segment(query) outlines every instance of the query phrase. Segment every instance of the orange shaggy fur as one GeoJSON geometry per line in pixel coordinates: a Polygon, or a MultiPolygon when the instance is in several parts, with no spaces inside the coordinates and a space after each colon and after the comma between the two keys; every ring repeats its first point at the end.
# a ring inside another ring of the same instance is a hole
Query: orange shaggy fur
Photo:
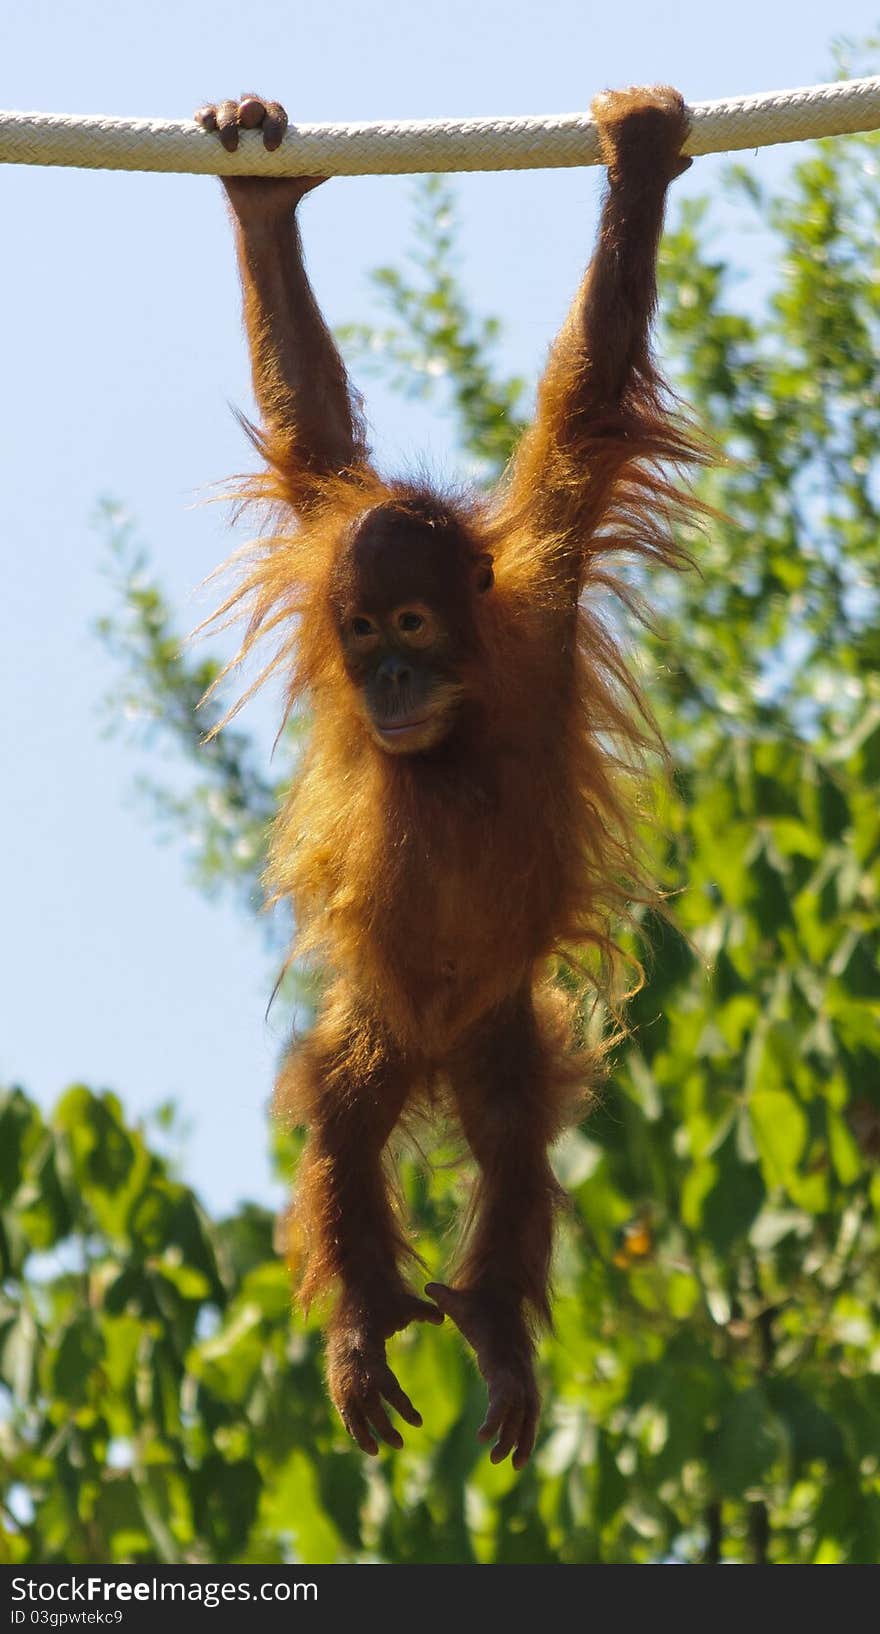
{"type": "MultiPolygon", "coordinates": [[[[674,528],[693,508],[678,475],[706,455],[698,435],[672,408],[647,347],[655,298],[654,262],[667,182],[678,172],[686,118],[673,92],[618,94],[598,109],[610,179],[599,250],[542,382],[536,419],[497,494],[462,498],[379,477],[367,461],[359,422],[352,407],[352,457],[341,474],[291,459],[291,428],[263,382],[265,470],[248,491],[280,512],[281,524],[240,561],[241,579],[218,616],[248,616],[240,657],[268,634],[278,645],[268,665],[287,677],[287,710],[308,699],[312,734],[299,775],[274,824],[269,869],[273,890],[294,906],[297,957],[315,960],[330,982],[315,1030],[287,1059],[277,1088],[280,1110],[312,1131],[300,1177],[291,1238],[306,1300],[335,1283],[340,1291],[330,1339],[330,1387],[360,1445],[375,1450],[368,1422],[382,1431],[381,1393],[401,1409],[384,1365],[384,1338],[414,1316],[424,1315],[400,1275],[407,1242],[384,1189],[381,1151],[412,1098],[442,1095],[463,1128],[482,1173],[455,1288],[434,1294],[474,1345],[491,1391],[512,1372],[521,1462],[534,1436],[530,1323],[547,1319],[552,1216],[559,1196],[545,1150],[597,1074],[602,1047],[587,1049],[553,977],[559,955],[585,960],[597,983],[610,982],[617,959],[616,930],[633,903],[656,900],[640,859],[638,832],[646,816],[644,758],[656,741],[650,714],[624,661],[607,611],[611,595],[638,609],[613,569],[621,554],[677,569],[684,562],[674,528]],[[495,587],[477,599],[463,581],[478,640],[459,677],[464,707],[450,736],[427,754],[386,756],[364,728],[363,702],[346,674],[330,588],[340,553],[366,514],[378,508],[450,532],[471,558],[492,556],[495,587]]],[[[252,347],[267,346],[265,320],[251,307],[252,347]]]]}

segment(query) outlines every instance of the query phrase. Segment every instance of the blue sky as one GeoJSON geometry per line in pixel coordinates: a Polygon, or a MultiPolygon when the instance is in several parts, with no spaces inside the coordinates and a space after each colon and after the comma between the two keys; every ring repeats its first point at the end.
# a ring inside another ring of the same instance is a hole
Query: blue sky
{"type": "MultiPolygon", "coordinates": [[[[191,591],[231,546],[220,508],[196,503],[209,484],[243,467],[247,450],[227,405],[251,403],[231,244],[218,184],[210,179],[10,168],[2,170],[4,359],[0,633],[0,846],[0,1079],[18,1079],[47,1104],[73,1079],[116,1088],[133,1114],[176,1096],[191,1128],[184,1167],[215,1209],[252,1194],[271,1199],[264,1115],[281,1038],[263,1016],[274,968],[258,932],[230,906],[203,902],[187,883],[181,854],[160,844],[130,792],[138,757],[101,733],[100,703],[115,675],[89,629],[109,601],[101,540],[91,521],[99,495],[115,495],[132,514],[187,629],[200,613],[191,591]]],[[[789,0],[722,7],[699,0],[633,0],[625,7],[561,0],[525,5],[497,0],[330,0],[236,6],[225,0],[28,1],[0,21],[0,104],[10,108],[184,118],[202,101],[256,86],[305,121],[575,111],[602,86],[669,79],[694,100],[810,83],[831,76],[830,39],[872,31],[877,0],[789,0]]],[[[598,171],[462,177],[463,269],[474,303],[505,321],[504,365],[534,378],[583,268],[596,222],[598,171]]],[[[303,223],[313,281],[331,324],[371,317],[368,269],[406,253],[412,185],[402,178],[334,181],[309,200],[303,223]]],[[[453,468],[445,423],[372,388],[368,400],[375,447],[386,466],[429,452],[436,470],[453,468]]],[[[780,179],[797,150],[777,149],[746,157],[759,177],[780,179]]],[[[738,246],[738,257],[763,283],[773,277],[766,246],[756,238],[738,246]]],[[[702,191],[718,181],[719,161],[698,161],[678,189],[702,191]]]]}

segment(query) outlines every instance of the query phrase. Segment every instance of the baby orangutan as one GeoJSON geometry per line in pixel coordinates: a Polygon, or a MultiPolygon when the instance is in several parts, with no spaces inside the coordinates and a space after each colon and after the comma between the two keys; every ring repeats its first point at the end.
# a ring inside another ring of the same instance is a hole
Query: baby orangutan
{"type": "MultiPolygon", "coordinates": [[[[275,505],[278,531],[257,543],[223,612],[248,611],[244,654],[262,634],[275,631],[289,708],[307,696],[314,724],[301,772],[275,823],[269,870],[275,892],[294,906],[298,955],[316,956],[328,982],[317,1024],[283,1064],[276,1097],[282,1113],[310,1130],[291,1221],[290,1252],[305,1303],[332,1287],[337,1294],[328,1332],[328,1387],[349,1432],[365,1453],[402,1443],[388,1409],[413,1426],[422,1421],[386,1363],[386,1339],[413,1321],[453,1320],[470,1344],[489,1391],[480,1437],[521,1468],[533,1449],[540,1406],[533,1367],[534,1329],[549,1320],[548,1280],[558,1188],[547,1150],[597,1072],[597,1054],[576,1047],[573,1015],[551,978],[558,949],[585,947],[612,954],[615,917],[647,892],[634,837],[639,753],[651,739],[637,690],[594,603],[618,587],[609,567],[613,552],[682,565],[670,528],[689,503],[671,476],[701,456],[699,442],[673,413],[650,352],[656,257],[668,184],[691,163],[681,152],[689,120],[680,94],[663,87],[602,94],[593,104],[609,179],[596,252],[540,384],[536,417],[496,494],[463,498],[379,475],[370,462],[360,410],[304,272],[297,216],[300,201],[321,179],[228,179],[261,430],[253,433],[266,465],[251,491],[275,505]],[[401,1273],[409,1250],[386,1188],[382,1154],[405,1109],[418,1103],[445,1107],[459,1122],[480,1174],[455,1280],[430,1283],[418,1299],[401,1273]]],[[[196,118],[232,150],[242,129],[261,128],[267,148],[279,146],[288,121],[281,106],[250,95],[202,109],[196,118]]]]}

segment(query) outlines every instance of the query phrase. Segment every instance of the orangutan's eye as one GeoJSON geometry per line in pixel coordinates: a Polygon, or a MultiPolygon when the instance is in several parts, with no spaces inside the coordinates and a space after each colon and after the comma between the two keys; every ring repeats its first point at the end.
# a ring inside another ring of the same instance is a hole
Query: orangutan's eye
{"type": "Polygon", "coordinates": [[[352,634],[356,637],[362,638],[370,636],[375,633],[375,627],[370,619],[362,616],[357,616],[352,618],[350,626],[352,634]]]}
{"type": "Polygon", "coordinates": [[[413,633],[421,630],[424,626],[425,621],[421,614],[411,611],[407,611],[400,614],[398,618],[398,626],[401,631],[405,633],[413,633]]]}

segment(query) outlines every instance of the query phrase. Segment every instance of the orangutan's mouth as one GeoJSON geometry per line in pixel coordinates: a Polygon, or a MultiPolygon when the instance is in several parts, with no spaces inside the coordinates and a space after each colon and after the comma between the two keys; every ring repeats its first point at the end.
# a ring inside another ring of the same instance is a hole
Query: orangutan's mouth
{"type": "Polygon", "coordinates": [[[376,723],[377,729],[383,736],[397,736],[416,729],[429,723],[432,717],[428,715],[423,717],[408,719],[393,723],[376,723]]]}

